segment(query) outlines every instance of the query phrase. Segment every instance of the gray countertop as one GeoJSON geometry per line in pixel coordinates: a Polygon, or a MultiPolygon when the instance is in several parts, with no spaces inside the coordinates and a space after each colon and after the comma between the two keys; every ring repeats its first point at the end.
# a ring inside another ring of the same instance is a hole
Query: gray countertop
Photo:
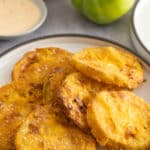
{"type": "Polygon", "coordinates": [[[43,25],[43,26],[33,33],[23,37],[11,40],[12,41],[0,41],[0,54],[7,50],[7,49],[20,43],[31,39],[47,35],[59,34],[70,33],[94,35],[94,36],[103,37],[120,43],[134,50],[132,43],[130,39],[130,30],[131,12],[118,21],[110,25],[104,26],[97,25],[89,21],[79,14],[76,10],[72,5],[70,0],[45,0],[48,10],[48,16],[46,21],[43,25]]]}

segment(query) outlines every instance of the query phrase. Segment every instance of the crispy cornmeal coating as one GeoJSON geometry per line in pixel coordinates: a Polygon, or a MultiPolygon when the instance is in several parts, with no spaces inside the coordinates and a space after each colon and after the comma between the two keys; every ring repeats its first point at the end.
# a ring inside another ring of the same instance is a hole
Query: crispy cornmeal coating
{"type": "Polygon", "coordinates": [[[86,111],[88,103],[95,95],[97,93],[101,86],[101,83],[96,82],[86,77],[80,73],[76,72],[74,73],[72,73],[67,76],[66,77],[59,89],[58,96],[59,104],[62,105],[62,109],[68,118],[69,118],[78,126],[82,129],[88,131],[89,128],[87,122],[86,115],[86,111]]]}
{"type": "Polygon", "coordinates": [[[32,112],[21,126],[17,133],[15,142],[17,150],[96,150],[95,142],[93,138],[74,126],[69,125],[65,119],[64,121],[64,118],[57,116],[51,112],[48,105],[46,106],[39,106],[36,110],[32,112]]]}
{"type": "Polygon", "coordinates": [[[112,47],[98,47],[96,48],[87,48],[75,54],[74,55],[72,61],[75,67],[81,72],[87,76],[96,80],[104,83],[116,85],[120,87],[125,87],[131,89],[138,87],[138,86],[143,80],[143,71],[141,66],[139,62],[135,56],[130,53],[126,51],[122,50],[112,47]]]}
{"type": "Polygon", "coordinates": [[[142,99],[134,95],[132,92],[123,90],[116,90],[112,88],[103,88],[105,89],[101,90],[94,100],[89,102],[91,103],[88,105],[87,114],[87,120],[92,133],[97,140],[97,141],[101,146],[105,146],[112,150],[149,150],[150,148],[150,105],[148,104],[142,99]]]}
{"type": "Polygon", "coordinates": [[[71,53],[59,48],[51,47],[49,48],[39,48],[34,51],[26,53],[21,60],[16,63],[13,69],[12,74],[12,78],[13,80],[24,79],[32,83],[41,84],[42,86],[48,73],[52,71],[52,70],[56,70],[60,67],[64,66],[69,63],[70,56],[72,55],[71,53]]]}
{"type": "Polygon", "coordinates": [[[34,108],[37,103],[39,103],[42,98],[42,89],[39,87],[32,85],[29,84],[25,81],[15,81],[11,83],[4,86],[0,88],[0,150],[11,150],[15,149],[14,146],[14,136],[16,133],[16,131],[23,121],[27,116],[34,108]]]}
{"type": "Polygon", "coordinates": [[[67,64],[65,64],[65,65],[52,70],[52,71],[48,73],[47,78],[46,78],[44,83],[43,92],[44,100],[48,102],[49,104],[54,105],[56,104],[58,96],[57,98],[57,96],[58,90],[62,83],[64,79],[69,73],[73,72],[73,68],[71,67],[69,63],[67,64]]]}

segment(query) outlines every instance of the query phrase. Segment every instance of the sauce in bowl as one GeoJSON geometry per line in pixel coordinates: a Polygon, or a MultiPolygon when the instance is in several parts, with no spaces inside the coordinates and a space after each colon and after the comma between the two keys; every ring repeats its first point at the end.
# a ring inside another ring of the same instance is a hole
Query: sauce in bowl
{"type": "Polygon", "coordinates": [[[41,14],[40,10],[36,4],[31,0],[0,0],[0,35],[6,36],[9,35],[17,35],[25,32],[29,30],[35,26],[39,21],[41,18],[41,14]]]}

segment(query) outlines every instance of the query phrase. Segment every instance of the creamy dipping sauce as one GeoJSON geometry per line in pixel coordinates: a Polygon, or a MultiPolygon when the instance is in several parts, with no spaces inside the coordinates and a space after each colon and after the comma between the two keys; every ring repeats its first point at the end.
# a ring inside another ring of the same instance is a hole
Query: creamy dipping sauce
{"type": "Polygon", "coordinates": [[[135,19],[134,17],[135,21],[134,19],[135,23],[135,27],[138,35],[140,39],[147,49],[150,50],[150,0],[141,0],[139,6],[138,4],[137,10],[135,14],[135,19]]]}
{"type": "Polygon", "coordinates": [[[33,27],[37,24],[41,17],[41,13],[40,10],[37,5],[33,3],[32,0],[0,0],[0,35],[16,35],[24,32],[31,29],[33,27]]]}

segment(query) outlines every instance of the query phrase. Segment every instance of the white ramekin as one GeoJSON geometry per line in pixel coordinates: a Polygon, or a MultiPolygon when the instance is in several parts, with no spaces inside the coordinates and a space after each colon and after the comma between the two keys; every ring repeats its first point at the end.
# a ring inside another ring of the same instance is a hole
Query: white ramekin
{"type": "Polygon", "coordinates": [[[32,0],[35,5],[37,5],[37,6],[41,12],[41,18],[37,23],[35,26],[28,30],[22,33],[15,35],[10,35],[4,36],[6,35],[0,35],[0,39],[5,39],[3,40],[11,39],[23,36],[31,33],[38,29],[44,22],[46,19],[47,15],[48,11],[47,13],[47,8],[43,0],[32,0]]]}
{"type": "MultiPolygon", "coordinates": [[[[141,40],[141,37],[138,31],[137,30],[137,22],[141,22],[139,21],[141,20],[137,21],[135,20],[138,19],[137,15],[139,14],[139,11],[145,11],[142,6],[147,3],[149,2],[149,8],[150,10],[150,0],[141,0],[137,1],[137,2],[134,8],[132,16],[131,29],[130,27],[131,31],[131,38],[134,45],[137,51],[145,61],[150,64],[150,49],[147,48],[144,42],[144,41],[141,40]]],[[[144,29],[144,25],[143,23],[143,27],[144,29]]],[[[150,21],[150,18],[146,18],[149,19],[150,21]]],[[[140,19],[140,17],[138,18],[140,19]]]]}

